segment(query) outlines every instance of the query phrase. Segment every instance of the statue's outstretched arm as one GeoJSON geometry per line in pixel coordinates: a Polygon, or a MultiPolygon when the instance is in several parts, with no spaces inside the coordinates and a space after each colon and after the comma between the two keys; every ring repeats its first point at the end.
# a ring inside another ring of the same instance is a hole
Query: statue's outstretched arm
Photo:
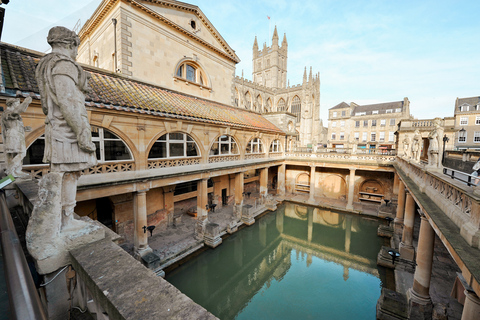
{"type": "Polygon", "coordinates": [[[20,105],[19,103],[15,109],[15,112],[19,114],[25,112],[29,105],[32,101],[32,99],[29,95],[29,97],[25,98],[23,102],[20,105]]]}

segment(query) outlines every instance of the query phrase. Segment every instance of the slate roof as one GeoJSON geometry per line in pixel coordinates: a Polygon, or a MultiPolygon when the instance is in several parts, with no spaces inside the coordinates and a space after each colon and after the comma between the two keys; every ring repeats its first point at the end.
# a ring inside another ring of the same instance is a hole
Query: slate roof
{"type": "Polygon", "coordinates": [[[376,104],[364,105],[359,105],[353,110],[353,114],[357,113],[358,112],[366,112],[367,115],[372,113],[372,111],[378,110],[379,114],[384,113],[385,113],[387,109],[391,109],[395,110],[397,108],[401,108],[403,113],[404,101],[396,101],[394,102],[389,102],[376,104]]]}
{"type": "Polygon", "coordinates": [[[341,103],[331,108],[330,109],[330,110],[334,109],[349,108],[351,107],[347,104],[348,103],[342,102],[341,103]]]}
{"type": "Polygon", "coordinates": [[[460,98],[459,99],[458,97],[456,106],[460,106],[464,104],[468,104],[468,105],[472,106],[476,105],[480,103],[480,97],[476,96],[478,97],[460,98]]]}
{"type": "MultiPolygon", "coordinates": [[[[83,65],[85,71],[89,72],[91,76],[89,84],[93,91],[86,98],[86,106],[111,109],[122,111],[150,114],[165,117],[197,121],[229,126],[279,133],[283,132],[258,113],[187,95],[135,80],[129,79],[123,76],[83,65]]],[[[4,43],[0,43],[0,54],[3,79],[4,93],[16,95],[19,90],[23,95],[30,94],[39,99],[39,92],[35,77],[35,71],[36,65],[43,54],[12,46],[4,43]]]]}

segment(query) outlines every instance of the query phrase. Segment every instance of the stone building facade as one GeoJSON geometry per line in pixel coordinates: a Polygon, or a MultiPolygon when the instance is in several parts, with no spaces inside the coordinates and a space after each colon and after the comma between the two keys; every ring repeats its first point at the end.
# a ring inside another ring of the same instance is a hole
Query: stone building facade
{"type": "Polygon", "coordinates": [[[359,105],[353,102],[349,105],[343,102],[329,109],[328,140],[328,147],[339,148],[349,148],[354,142],[359,149],[394,149],[396,141],[395,133],[397,130],[399,122],[410,117],[409,100],[405,98],[401,101],[367,105],[359,105]]]}
{"type": "Polygon", "coordinates": [[[290,86],[287,80],[288,45],[285,33],[280,46],[277,28],[275,27],[272,39],[272,45],[268,48],[265,42],[260,50],[256,37],[254,41],[252,63],[252,81],[248,80],[243,77],[234,77],[234,106],[256,111],[266,115],[274,115],[275,124],[279,126],[284,122],[295,128],[295,145],[304,147],[316,145],[324,142],[322,133],[323,126],[320,117],[320,73],[313,74],[311,67],[307,79],[307,71],[305,67],[302,84],[290,86]],[[289,120],[288,114],[294,114],[294,121],[289,120]]]}
{"type": "Polygon", "coordinates": [[[455,149],[459,150],[466,149],[473,149],[480,150],[480,97],[461,98],[457,98],[455,102],[454,114],[455,122],[455,129],[456,133],[455,140],[455,149]]]}

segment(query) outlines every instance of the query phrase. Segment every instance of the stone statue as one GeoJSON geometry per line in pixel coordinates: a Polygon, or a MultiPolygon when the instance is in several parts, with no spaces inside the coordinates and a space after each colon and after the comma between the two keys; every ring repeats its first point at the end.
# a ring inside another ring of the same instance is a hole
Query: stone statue
{"type": "Polygon", "coordinates": [[[27,97],[21,104],[19,98],[7,98],[6,103],[7,109],[2,113],[1,120],[3,141],[7,167],[6,172],[8,175],[12,175],[16,178],[29,178],[30,175],[22,171],[22,161],[26,154],[25,136],[25,132],[22,117],[19,115],[24,112],[32,101],[32,97],[27,97]]]}
{"type": "Polygon", "coordinates": [[[85,107],[85,94],[88,90],[88,76],[75,61],[80,38],[74,32],[62,27],[54,27],[49,32],[47,40],[52,47],[52,52],[41,59],[36,70],[36,77],[40,92],[43,111],[47,117],[45,133],[45,153],[43,161],[51,164],[51,172],[58,172],[63,173],[62,190],[62,209],[63,213],[62,228],[67,227],[73,220],[77,182],[80,175],[80,171],[92,167],[97,163],[94,145],[91,136],[91,129],[85,107]]]}
{"type": "Polygon", "coordinates": [[[414,134],[412,148],[412,157],[415,162],[419,162],[420,160],[420,155],[422,138],[418,129],[416,129],[414,134]]]}
{"type": "Polygon", "coordinates": [[[45,139],[45,155],[43,161],[50,163],[50,173],[44,176],[39,183],[39,194],[28,225],[26,236],[27,248],[35,260],[39,273],[44,274],[52,272],[65,265],[70,263],[69,251],[81,245],[102,239],[105,235],[103,228],[92,223],[75,219],[74,210],[78,179],[81,171],[96,164],[95,146],[91,139],[91,131],[85,107],[85,93],[88,89],[87,83],[88,79],[87,75],[75,61],[80,38],[74,32],[62,27],[55,27],[49,30],[47,41],[52,47],[52,52],[41,59],[36,70],[36,78],[41,96],[42,108],[46,116],[45,139]]]}
{"type": "Polygon", "coordinates": [[[437,168],[441,167],[441,161],[442,155],[441,154],[443,150],[439,150],[441,145],[440,141],[443,135],[443,129],[440,125],[441,119],[436,117],[433,122],[434,124],[434,128],[429,134],[428,139],[429,137],[428,160],[428,165],[433,168],[437,168]]]}
{"type": "Polygon", "coordinates": [[[411,141],[409,136],[407,135],[405,135],[405,137],[403,141],[403,145],[404,155],[405,158],[410,158],[411,155],[410,154],[411,141]]]}

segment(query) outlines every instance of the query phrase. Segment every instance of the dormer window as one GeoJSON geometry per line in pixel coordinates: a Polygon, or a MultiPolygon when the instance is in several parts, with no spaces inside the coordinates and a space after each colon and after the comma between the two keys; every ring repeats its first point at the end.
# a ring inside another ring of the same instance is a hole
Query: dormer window
{"type": "Polygon", "coordinates": [[[204,72],[197,64],[192,61],[181,62],[178,67],[175,74],[177,78],[181,78],[189,82],[197,84],[201,86],[208,86],[207,79],[204,72]]]}
{"type": "Polygon", "coordinates": [[[373,110],[372,112],[372,116],[373,114],[377,114],[380,112],[377,110],[373,110]]]}
{"type": "Polygon", "coordinates": [[[469,111],[469,105],[462,105],[459,107],[459,111],[463,112],[468,111],[469,111]]]}
{"type": "Polygon", "coordinates": [[[395,111],[396,113],[400,113],[401,112],[401,108],[396,108],[395,111]]]}

